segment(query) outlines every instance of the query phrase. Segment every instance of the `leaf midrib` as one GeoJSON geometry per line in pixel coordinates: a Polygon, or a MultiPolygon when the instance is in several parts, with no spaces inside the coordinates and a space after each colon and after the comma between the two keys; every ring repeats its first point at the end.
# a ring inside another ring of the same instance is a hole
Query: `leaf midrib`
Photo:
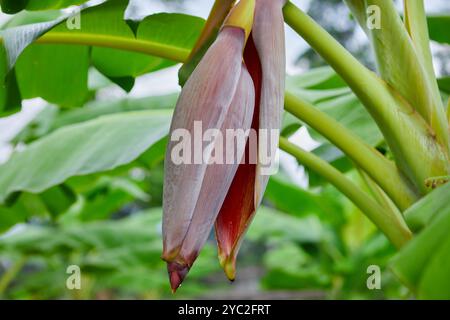
{"type": "MultiPolygon", "coordinates": [[[[36,40],[35,43],[44,44],[70,44],[94,46],[98,46],[137,52],[156,56],[178,62],[182,62],[186,60],[190,53],[189,49],[179,47],[148,40],[139,39],[113,35],[89,33],[59,32],[52,31],[45,34],[36,40]]],[[[3,44],[3,38],[0,37],[0,44],[3,44]]]]}

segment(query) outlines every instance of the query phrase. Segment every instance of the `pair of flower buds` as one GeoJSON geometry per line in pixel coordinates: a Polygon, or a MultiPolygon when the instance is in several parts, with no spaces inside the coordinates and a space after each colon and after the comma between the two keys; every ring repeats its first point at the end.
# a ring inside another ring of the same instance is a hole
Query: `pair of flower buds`
{"type": "MultiPolygon", "coordinates": [[[[186,83],[177,102],[170,130],[171,137],[179,128],[193,134],[195,124],[200,122],[203,129],[217,129],[223,132],[232,129],[254,130],[258,132],[263,129],[279,132],[284,102],[285,60],[284,26],[282,8],[287,0],[242,0],[233,7],[225,20],[217,37],[195,69],[186,83]]],[[[172,156],[178,142],[171,138],[166,151],[163,202],[163,258],[167,263],[171,286],[173,291],[179,287],[208,238],[214,224],[219,253],[219,261],[229,279],[234,280],[236,257],[243,237],[262,199],[269,177],[262,172],[259,154],[255,162],[239,161],[232,163],[208,163],[204,161],[193,163],[175,163],[172,156]]],[[[247,137],[246,147],[237,151],[236,158],[249,157],[250,141],[247,137]]],[[[267,150],[277,150],[278,136],[268,141],[274,148],[263,146],[267,150]]],[[[256,148],[261,148],[262,140],[258,139],[256,148]]],[[[205,152],[214,152],[214,147],[205,152]]]]}

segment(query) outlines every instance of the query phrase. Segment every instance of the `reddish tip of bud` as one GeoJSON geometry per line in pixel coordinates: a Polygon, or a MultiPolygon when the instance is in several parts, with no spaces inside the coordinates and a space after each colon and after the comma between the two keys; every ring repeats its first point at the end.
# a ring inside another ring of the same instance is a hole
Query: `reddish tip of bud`
{"type": "Polygon", "coordinates": [[[187,274],[189,270],[189,267],[185,265],[182,265],[176,262],[169,262],[168,264],[167,262],[167,267],[169,275],[172,292],[173,293],[175,293],[183,281],[187,274]]]}

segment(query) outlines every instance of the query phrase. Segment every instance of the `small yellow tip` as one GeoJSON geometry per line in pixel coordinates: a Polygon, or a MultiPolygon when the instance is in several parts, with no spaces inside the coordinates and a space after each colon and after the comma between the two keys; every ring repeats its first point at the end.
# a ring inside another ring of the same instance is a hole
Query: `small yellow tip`
{"type": "Polygon", "coordinates": [[[219,256],[219,262],[225,273],[225,274],[230,281],[234,281],[236,276],[236,262],[235,258],[231,255],[229,256],[221,254],[219,256]]]}
{"type": "Polygon", "coordinates": [[[229,261],[228,262],[224,267],[224,270],[227,277],[230,281],[234,281],[236,276],[236,270],[235,265],[233,262],[229,261]]]}
{"type": "Polygon", "coordinates": [[[233,8],[224,22],[223,26],[236,27],[244,30],[245,34],[245,42],[248,38],[252,29],[255,9],[255,0],[240,0],[233,8]]]}

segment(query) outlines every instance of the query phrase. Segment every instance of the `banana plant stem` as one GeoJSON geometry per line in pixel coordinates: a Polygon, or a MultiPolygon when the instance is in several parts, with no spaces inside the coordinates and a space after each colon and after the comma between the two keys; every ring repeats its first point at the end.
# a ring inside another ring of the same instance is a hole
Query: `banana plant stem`
{"type": "Polygon", "coordinates": [[[394,214],[403,219],[403,215],[398,209],[392,201],[380,187],[363,171],[357,166],[357,170],[361,178],[364,182],[367,187],[375,200],[384,208],[394,214]]]}
{"type": "Polygon", "coordinates": [[[287,92],[285,95],[285,110],[289,112],[312,127],[340,149],[352,160],[368,174],[392,199],[402,211],[406,209],[418,200],[418,196],[414,191],[407,180],[401,175],[394,163],[387,159],[375,149],[367,144],[341,124],[324,113],[319,111],[311,104],[287,92]]]}
{"type": "Polygon", "coordinates": [[[188,57],[190,53],[189,49],[172,46],[146,40],[116,36],[97,34],[87,34],[64,32],[56,32],[52,31],[45,34],[36,40],[36,43],[47,44],[64,44],[87,45],[98,46],[119,49],[153,55],[177,62],[184,62],[188,57]]]}
{"type": "Polygon", "coordinates": [[[283,10],[286,23],[304,39],[310,44],[347,83],[367,109],[378,125],[395,157],[395,161],[404,174],[414,183],[416,188],[423,194],[427,193],[424,183],[425,179],[438,173],[442,175],[449,171],[448,159],[440,145],[436,142],[431,129],[422,117],[394,90],[373,72],[365,67],[355,58],[325,30],[310,17],[288,1],[283,10]]]}
{"type": "Polygon", "coordinates": [[[402,218],[386,210],[373,199],[365,193],[355,184],[332,166],[320,158],[310,153],[303,150],[287,140],[285,137],[280,137],[280,148],[285,151],[294,156],[300,163],[313,170],[325,178],[353,202],[389,239],[398,249],[402,247],[413,237],[411,232],[402,218]]]}

